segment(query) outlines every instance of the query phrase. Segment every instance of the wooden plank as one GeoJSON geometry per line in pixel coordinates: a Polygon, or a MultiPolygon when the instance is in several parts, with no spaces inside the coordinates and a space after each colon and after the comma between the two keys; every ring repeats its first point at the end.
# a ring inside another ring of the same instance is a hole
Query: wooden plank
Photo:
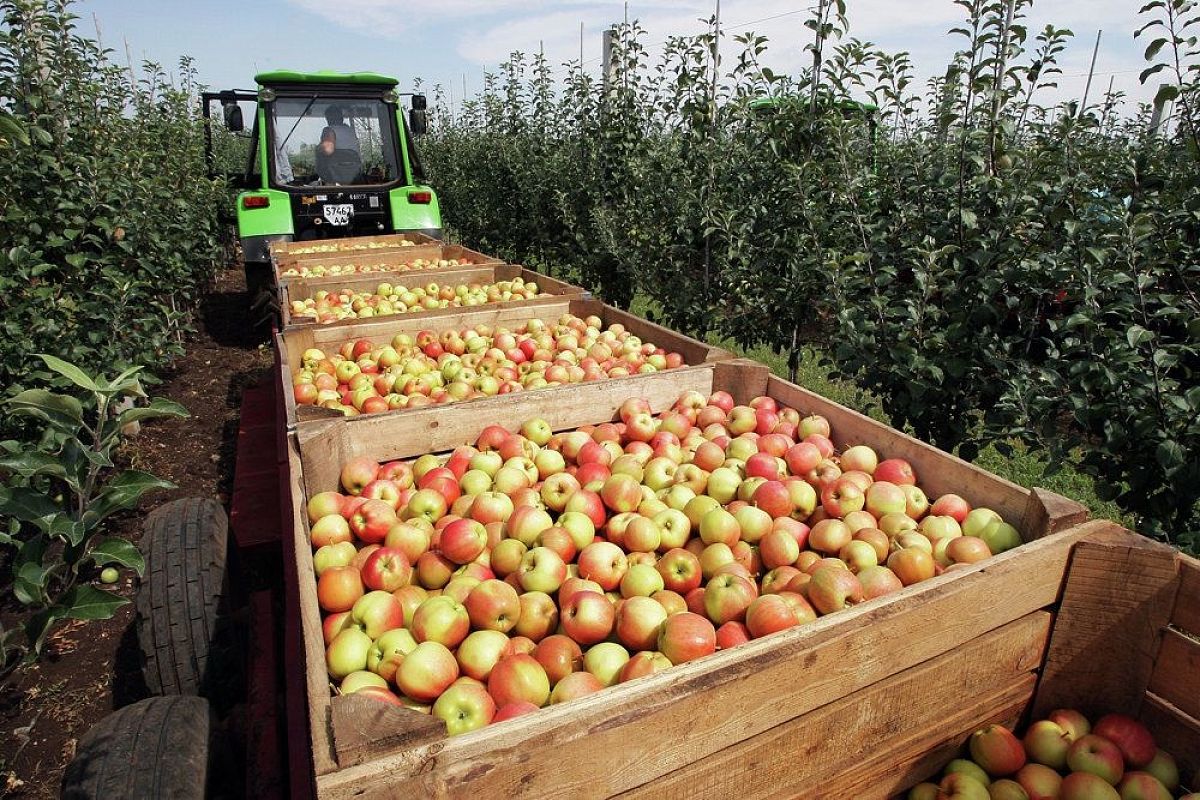
{"type": "Polygon", "coordinates": [[[1040,665],[1050,628],[1051,615],[1040,610],[890,678],[740,742],[625,794],[621,798],[669,799],[737,793],[738,798],[856,796],[829,789],[851,774],[873,786],[887,779],[895,766],[890,762],[896,750],[937,746],[945,719],[966,712],[975,720],[995,713],[996,687],[1002,687],[1003,706],[1009,707],[1014,691],[1029,701],[1035,685],[1034,670],[1040,665]],[[878,772],[865,769],[866,763],[882,759],[878,772]]]}
{"type": "Polygon", "coordinates": [[[1178,582],[1173,548],[1116,528],[1079,543],[1072,557],[1063,597],[1033,712],[1039,716],[1061,707],[1075,708],[1090,716],[1109,712],[1136,713],[1149,683],[1162,634],[1173,609],[1178,582]]]}
{"type": "Polygon", "coordinates": [[[1200,642],[1168,628],[1163,634],[1162,642],[1154,666],[1148,690],[1192,717],[1200,718],[1200,642]]]}
{"type": "Polygon", "coordinates": [[[1145,696],[1139,716],[1151,731],[1158,746],[1175,756],[1179,764],[1181,777],[1184,785],[1193,790],[1200,788],[1200,719],[1189,715],[1159,696],[1148,692],[1145,696]]]}
{"type": "Polygon", "coordinates": [[[355,694],[335,696],[331,701],[332,725],[337,762],[342,766],[358,764],[384,753],[393,752],[414,744],[445,740],[446,724],[429,714],[395,706],[355,694]]]}
{"type": "Polygon", "coordinates": [[[1011,729],[1016,727],[1027,707],[1036,677],[1030,674],[1010,687],[1004,687],[990,699],[979,704],[973,709],[964,709],[947,716],[923,738],[914,738],[903,747],[892,749],[864,763],[861,770],[851,770],[834,779],[819,796],[834,798],[854,798],[858,800],[891,800],[922,781],[938,776],[950,760],[963,754],[963,745],[974,731],[991,724],[999,724],[1011,729]],[[936,744],[931,745],[930,736],[935,737],[936,744]]]}
{"type": "MultiPolygon", "coordinates": [[[[644,397],[656,413],[670,407],[682,392],[692,388],[711,393],[713,381],[713,365],[677,368],[653,375],[638,375],[578,384],[573,386],[514,393],[438,406],[429,406],[389,413],[366,415],[329,421],[297,423],[306,476],[310,475],[308,451],[312,442],[330,440],[330,430],[336,428],[345,432],[344,449],[336,454],[322,453],[317,459],[336,457],[339,465],[349,458],[366,455],[384,461],[443,451],[474,442],[485,425],[498,424],[515,431],[527,418],[542,417],[557,431],[614,419],[621,404],[630,397],[644,397]]],[[[316,485],[334,489],[321,479],[316,485]]]]}
{"type": "Polygon", "coordinates": [[[974,505],[991,507],[1029,538],[1037,538],[1051,532],[1045,521],[1052,515],[1074,525],[1086,518],[1086,510],[1081,505],[1043,490],[1039,496],[1053,500],[1053,507],[1040,514],[1031,514],[1029,491],[954,456],[800,387],[773,376],[768,385],[768,393],[777,400],[799,410],[803,414],[819,414],[829,418],[835,443],[840,449],[857,444],[868,444],[883,456],[908,459],[916,471],[919,483],[932,500],[943,493],[955,493],[961,495],[974,505]]]}
{"type": "MultiPolygon", "coordinates": [[[[303,670],[308,715],[307,724],[314,771],[318,776],[337,769],[330,732],[330,688],[325,662],[320,610],[316,595],[316,578],[313,566],[312,551],[307,532],[306,494],[300,467],[299,453],[294,441],[289,438],[290,444],[286,466],[289,480],[290,509],[292,513],[292,540],[284,542],[285,568],[290,572],[289,581],[294,577],[297,607],[288,606],[290,620],[299,620],[302,634],[303,650],[299,657],[303,670]]],[[[289,718],[289,739],[297,733],[294,726],[302,725],[302,721],[289,718]]]]}
{"type": "Polygon", "coordinates": [[[1172,625],[1193,635],[1200,637],[1200,560],[1179,553],[1177,563],[1180,579],[1180,587],[1171,620],[1172,625]]]}
{"type": "Polygon", "coordinates": [[[579,700],[446,741],[442,750],[420,747],[319,778],[319,791],[326,797],[385,797],[403,780],[406,792],[419,796],[575,797],[636,787],[948,651],[1052,603],[1058,598],[1071,546],[1080,538],[1112,524],[1100,521],[1080,526],[840,613],[579,700]],[[727,707],[731,713],[712,713],[727,707]]]}

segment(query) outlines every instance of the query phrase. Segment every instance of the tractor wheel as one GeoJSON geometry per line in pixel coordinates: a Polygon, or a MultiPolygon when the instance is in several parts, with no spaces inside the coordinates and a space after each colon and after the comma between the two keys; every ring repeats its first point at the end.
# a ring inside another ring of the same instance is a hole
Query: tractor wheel
{"type": "Polygon", "coordinates": [[[96,800],[112,798],[173,798],[203,800],[208,797],[236,797],[228,751],[221,739],[208,701],[199,697],[177,696],[148,698],[114,712],[95,725],[79,740],[75,755],[64,772],[61,796],[65,800],[96,800]]]}
{"type": "Polygon", "coordinates": [[[143,524],[143,545],[147,556],[146,573],[137,595],[137,634],[144,661],[143,672],[147,686],[154,695],[198,695],[219,701],[236,689],[239,672],[233,626],[228,614],[232,601],[226,565],[228,524],[225,511],[212,499],[188,498],[167,503],[150,513],[143,524]]]}

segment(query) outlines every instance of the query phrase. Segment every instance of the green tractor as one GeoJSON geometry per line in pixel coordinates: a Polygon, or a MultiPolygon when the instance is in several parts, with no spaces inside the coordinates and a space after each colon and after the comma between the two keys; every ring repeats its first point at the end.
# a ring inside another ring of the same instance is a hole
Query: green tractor
{"type": "Polygon", "coordinates": [[[426,97],[413,93],[407,116],[402,111],[396,78],[370,73],[353,73],[272,71],[256,75],[257,91],[233,90],[202,94],[209,171],[212,176],[224,176],[239,193],[236,202],[236,222],[245,262],[247,285],[252,297],[271,284],[270,243],[411,232],[442,238],[442,224],[437,195],[427,183],[413,139],[426,131],[426,97]],[[224,129],[215,131],[209,122],[212,103],[221,103],[224,129]],[[241,103],[254,103],[253,122],[247,134],[241,103]]]}

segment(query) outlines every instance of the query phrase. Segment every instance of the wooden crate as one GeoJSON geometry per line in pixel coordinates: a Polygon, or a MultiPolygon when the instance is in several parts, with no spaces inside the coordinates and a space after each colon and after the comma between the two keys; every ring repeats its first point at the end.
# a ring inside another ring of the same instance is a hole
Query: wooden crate
{"type": "MultiPolygon", "coordinates": [[[[449,260],[454,259],[474,265],[488,265],[504,263],[502,260],[461,246],[433,242],[427,244],[367,251],[356,253],[333,254],[321,253],[273,258],[276,279],[279,284],[302,279],[302,276],[285,274],[290,268],[303,266],[311,268],[356,265],[354,266],[378,268],[376,272],[364,274],[375,275],[409,272],[419,274],[432,273],[440,269],[456,269],[460,267],[442,267],[417,270],[407,268],[416,260],[449,260]]],[[[356,277],[358,273],[353,273],[347,277],[356,277]]]]}
{"type": "MultiPolygon", "coordinates": [[[[299,368],[302,355],[309,347],[335,352],[344,342],[365,338],[381,343],[389,341],[399,333],[415,334],[423,330],[443,331],[482,324],[514,327],[535,318],[551,322],[568,313],[579,317],[598,316],[605,327],[619,323],[641,339],[682,355],[686,365],[700,365],[733,358],[732,354],[592,299],[572,299],[564,295],[532,301],[492,304],[470,308],[453,308],[381,318],[377,321],[291,328],[276,335],[276,348],[280,355],[280,391],[284,399],[288,425],[293,426],[306,420],[322,420],[341,417],[340,413],[313,406],[296,406],[291,378],[299,368]]],[[[480,414],[502,398],[482,398],[456,403],[453,407],[468,408],[467,417],[480,414]]],[[[413,413],[407,409],[384,413],[383,416],[413,413]]],[[[602,382],[627,381],[631,378],[616,378],[602,382]]],[[[539,393],[560,391],[555,388],[538,390],[539,393]]],[[[453,406],[436,406],[443,410],[453,406]]]]}
{"type": "Polygon", "coordinates": [[[1024,489],[774,376],[754,362],[736,361],[561,389],[553,395],[533,392],[500,398],[481,416],[469,404],[301,425],[290,458],[296,578],[304,636],[308,716],[316,793],[321,797],[696,797],[734,791],[740,796],[884,797],[883,783],[852,792],[828,792],[817,778],[861,771],[847,753],[867,754],[873,775],[892,775],[893,764],[872,756],[881,741],[905,732],[917,759],[933,747],[924,731],[934,728],[956,743],[981,715],[1004,719],[1018,715],[1031,699],[1052,619],[1047,612],[1059,598],[1073,543],[1112,526],[1086,522],[1083,507],[1046,491],[1024,489]],[[337,487],[340,464],[358,454],[386,460],[439,451],[470,441],[486,422],[513,427],[533,415],[545,417],[557,431],[612,419],[624,398],[645,397],[658,412],[687,390],[728,390],[740,403],[764,393],[803,412],[828,416],[838,447],[865,442],[884,454],[908,458],[930,494],[957,491],[974,504],[994,507],[1019,529],[1027,543],[1011,551],[805,625],[569,703],[449,740],[436,719],[352,696],[331,696],[325,666],[304,506],[308,494],[337,487]],[[923,736],[906,734],[915,724],[923,736]]]}
{"type": "MultiPolygon", "coordinates": [[[[551,297],[507,301],[500,303],[489,303],[487,307],[504,306],[509,307],[530,306],[565,299],[586,299],[591,296],[587,290],[516,265],[497,264],[476,266],[461,269],[451,268],[429,271],[384,274],[374,273],[364,275],[315,279],[294,279],[280,285],[283,329],[317,324],[313,317],[295,316],[291,313],[291,302],[315,297],[316,292],[323,290],[333,292],[344,290],[373,292],[380,283],[387,282],[394,286],[407,288],[435,283],[440,285],[487,284],[519,278],[527,282],[536,282],[541,291],[549,293],[551,297]]],[[[349,319],[328,324],[322,327],[348,327],[362,323],[357,319],[349,319]]],[[[411,312],[403,316],[417,318],[429,312],[411,312]]],[[[460,311],[481,308],[474,306],[454,309],[460,311]]],[[[371,321],[390,318],[381,316],[371,321]]]]}
{"type": "Polygon", "coordinates": [[[412,246],[404,243],[423,244],[437,243],[440,241],[420,232],[408,232],[365,236],[293,241],[274,241],[269,244],[269,250],[272,258],[284,258],[300,255],[310,255],[295,252],[317,245],[336,245],[338,252],[378,252],[385,248],[395,248],[412,246]]]}

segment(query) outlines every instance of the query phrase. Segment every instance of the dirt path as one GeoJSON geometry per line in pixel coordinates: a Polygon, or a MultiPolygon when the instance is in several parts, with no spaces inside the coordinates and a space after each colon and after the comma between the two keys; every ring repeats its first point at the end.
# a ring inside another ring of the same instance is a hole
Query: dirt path
{"type": "MultiPolygon", "coordinates": [[[[187,353],[163,376],[164,384],[147,389],[152,395],[169,397],[187,407],[192,417],[182,420],[165,420],[148,423],[126,449],[131,464],[178,484],[176,489],[146,497],[139,512],[117,518],[112,532],[135,540],[139,538],[141,514],[166,500],[188,496],[214,496],[228,507],[234,467],[236,436],[242,390],[256,381],[272,361],[266,337],[250,324],[241,271],[227,270],[218,274],[214,290],[201,301],[197,330],[186,343],[187,353]]],[[[140,675],[140,659],[131,604],[123,607],[111,621],[66,625],[53,638],[47,657],[19,677],[0,697],[0,796],[27,798],[58,798],[62,770],[73,755],[77,740],[93,724],[113,710],[149,695],[140,675]]],[[[132,573],[124,574],[115,588],[132,600],[135,585],[132,573]]]]}

